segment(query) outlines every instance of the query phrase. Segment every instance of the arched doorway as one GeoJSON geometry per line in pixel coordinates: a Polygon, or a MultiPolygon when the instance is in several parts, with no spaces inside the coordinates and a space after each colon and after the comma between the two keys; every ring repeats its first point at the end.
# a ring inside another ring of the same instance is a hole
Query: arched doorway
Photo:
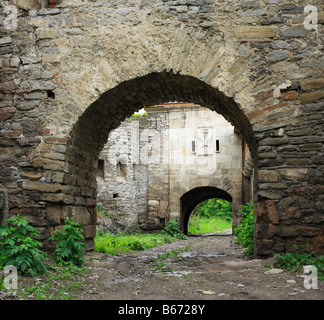
{"type": "Polygon", "coordinates": [[[228,201],[218,198],[213,198],[202,201],[193,210],[188,223],[188,236],[200,236],[223,235],[232,235],[232,203],[228,201]]]}
{"type": "MultiPolygon", "coordinates": [[[[225,200],[233,203],[233,199],[231,195],[227,192],[221,189],[214,187],[206,186],[208,187],[198,187],[191,190],[185,193],[180,199],[181,216],[180,217],[180,225],[184,233],[188,235],[188,225],[190,217],[193,211],[197,205],[203,201],[208,199],[217,198],[225,200]]],[[[237,218],[236,210],[233,210],[233,223],[237,218]]]]}

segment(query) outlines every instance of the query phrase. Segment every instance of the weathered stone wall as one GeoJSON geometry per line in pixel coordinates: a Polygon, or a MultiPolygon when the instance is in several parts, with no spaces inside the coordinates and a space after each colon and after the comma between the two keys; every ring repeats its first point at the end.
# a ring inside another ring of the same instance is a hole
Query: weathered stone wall
{"type": "Polygon", "coordinates": [[[144,226],[147,219],[147,214],[148,168],[147,164],[139,159],[139,153],[142,146],[140,136],[141,132],[146,129],[147,125],[144,119],[129,119],[121,124],[121,125],[110,133],[107,143],[100,154],[99,159],[104,161],[104,168],[103,172],[99,171],[97,177],[98,189],[97,196],[97,200],[100,204],[106,213],[106,217],[98,215],[97,228],[99,232],[105,229],[111,232],[117,232],[124,231],[131,227],[140,223],[144,226]]]}
{"type": "Polygon", "coordinates": [[[1,66],[0,103],[0,182],[8,193],[9,214],[23,214],[42,232],[44,242],[61,225],[67,216],[74,216],[83,225],[89,249],[93,246],[96,220],[96,169],[98,156],[107,140],[109,132],[135,111],[143,107],[167,101],[190,101],[219,112],[237,128],[247,141],[256,166],[254,174],[255,226],[255,251],[259,256],[292,250],[292,245],[310,243],[309,251],[324,252],[322,193],[324,183],[323,172],[323,86],[323,0],[305,1],[284,0],[236,1],[189,0],[185,1],[63,1],[54,9],[39,8],[37,1],[20,0],[16,25],[7,21],[8,15],[3,8],[10,2],[1,2],[0,49],[1,66]],[[307,29],[303,23],[307,17],[303,10],[306,5],[317,6],[318,22],[316,29],[307,29]]]}
{"type": "MultiPolygon", "coordinates": [[[[104,160],[104,172],[99,171],[97,176],[98,188],[98,199],[109,217],[98,219],[98,224],[101,231],[103,223],[109,231],[118,231],[131,227],[131,225],[139,223],[143,229],[159,229],[164,228],[169,219],[179,218],[182,223],[186,220],[181,208],[181,197],[190,190],[200,187],[212,187],[221,189],[228,193],[233,204],[233,225],[237,225],[238,217],[237,213],[242,201],[242,137],[234,132],[234,128],[220,115],[208,109],[193,105],[170,105],[147,108],[148,116],[140,119],[128,119],[110,133],[108,141],[98,159],[104,160]],[[216,150],[216,140],[219,140],[219,150],[216,150]],[[120,169],[119,163],[123,168],[123,174],[119,173],[120,169]],[[194,150],[192,145],[194,141],[194,150]]],[[[200,201],[207,200],[202,193],[200,201]]],[[[211,197],[217,197],[219,193],[215,192],[211,197]]],[[[199,193],[196,198],[199,202],[199,193]]]]}
{"type": "Polygon", "coordinates": [[[152,112],[156,112],[157,117],[161,117],[161,113],[167,113],[168,129],[165,133],[165,141],[167,141],[167,150],[165,151],[168,155],[169,165],[164,171],[168,170],[166,174],[162,172],[159,180],[155,176],[155,172],[158,172],[158,168],[153,167],[151,170],[154,182],[149,184],[150,187],[155,186],[151,193],[150,199],[156,201],[157,211],[163,215],[164,208],[167,207],[170,214],[169,218],[174,218],[178,217],[182,222],[180,198],[189,191],[198,187],[216,187],[227,192],[232,196],[233,204],[233,221],[235,226],[237,223],[237,212],[242,202],[242,137],[238,134],[234,134],[234,127],[229,124],[222,116],[208,109],[194,106],[189,106],[170,108],[164,108],[164,111],[156,109],[151,111],[150,116],[152,112]],[[219,140],[219,151],[216,151],[216,140],[219,140]],[[160,195],[163,189],[168,190],[168,194],[160,195]],[[195,151],[192,150],[192,144],[193,140],[195,145],[195,151]],[[158,209],[161,202],[163,207],[158,209]]]}

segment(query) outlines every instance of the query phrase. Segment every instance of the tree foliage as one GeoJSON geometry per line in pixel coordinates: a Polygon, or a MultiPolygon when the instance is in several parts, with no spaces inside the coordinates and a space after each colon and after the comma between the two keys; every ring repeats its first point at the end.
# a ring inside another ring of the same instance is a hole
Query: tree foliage
{"type": "Polygon", "coordinates": [[[223,218],[229,221],[232,220],[232,203],[228,201],[221,199],[216,198],[212,198],[204,201],[197,205],[193,211],[193,215],[201,214],[199,215],[202,217],[208,217],[206,218],[214,217],[218,217],[223,218]]]}

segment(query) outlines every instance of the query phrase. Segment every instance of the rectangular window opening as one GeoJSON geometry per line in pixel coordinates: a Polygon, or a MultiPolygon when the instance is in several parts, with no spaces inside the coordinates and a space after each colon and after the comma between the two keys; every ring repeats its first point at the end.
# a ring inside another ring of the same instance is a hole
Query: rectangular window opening
{"type": "Polygon", "coordinates": [[[133,164],[133,180],[136,180],[136,164],[133,164]]]}
{"type": "Polygon", "coordinates": [[[104,180],[104,175],[105,161],[101,159],[98,159],[98,165],[97,172],[97,176],[103,178],[104,180]]]}
{"type": "Polygon", "coordinates": [[[126,180],[126,171],[127,169],[126,164],[122,164],[121,162],[118,162],[116,167],[117,173],[117,180],[126,180]]]}
{"type": "Polygon", "coordinates": [[[216,152],[220,152],[220,140],[218,139],[216,139],[216,152]]]}
{"type": "Polygon", "coordinates": [[[191,153],[196,153],[196,141],[194,140],[192,140],[191,145],[191,153]]]}

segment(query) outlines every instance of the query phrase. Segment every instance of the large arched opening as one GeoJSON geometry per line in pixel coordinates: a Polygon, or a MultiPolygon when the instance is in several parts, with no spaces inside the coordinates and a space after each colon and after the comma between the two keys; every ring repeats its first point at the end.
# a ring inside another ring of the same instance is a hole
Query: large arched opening
{"type": "MultiPolygon", "coordinates": [[[[83,216],[82,223],[89,241],[88,245],[91,249],[95,233],[96,215],[96,179],[98,156],[107,141],[109,132],[118,127],[122,121],[143,107],[157,104],[167,101],[175,101],[192,102],[215,111],[220,114],[234,126],[244,138],[249,146],[252,156],[256,159],[257,144],[249,121],[237,103],[231,98],[226,97],[223,93],[200,80],[194,77],[166,72],[152,73],[145,76],[124,82],[100,96],[95,102],[91,104],[74,125],[67,143],[66,158],[66,164],[64,178],[65,183],[69,185],[68,193],[72,194],[76,202],[70,204],[68,209],[60,208],[69,212],[77,212],[83,216]]],[[[229,199],[229,195],[224,192],[224,198],[229,199]]]]}

